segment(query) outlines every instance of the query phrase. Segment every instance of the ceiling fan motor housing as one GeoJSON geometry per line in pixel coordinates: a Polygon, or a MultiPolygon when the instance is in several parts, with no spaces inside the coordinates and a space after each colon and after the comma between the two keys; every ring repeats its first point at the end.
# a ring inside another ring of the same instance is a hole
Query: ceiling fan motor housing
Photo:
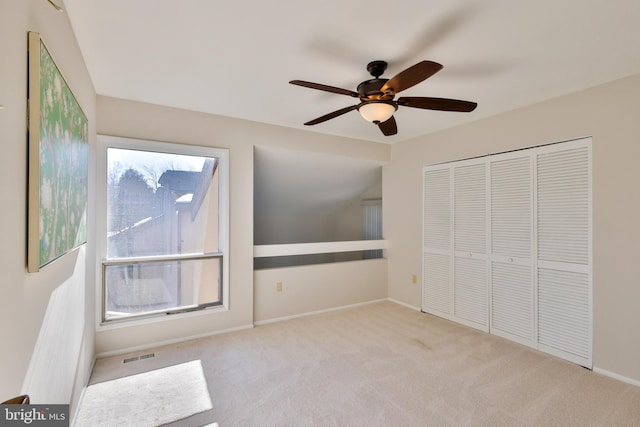
{"type": "Polygon", "coordinates": [[[374,78],[363,82],[358,85],[357,90],[361,98],[368,98],[379,99],[384,95],[380,90],[389,79],[374,78]]]}
{"type": "Polygon", "coordinates": [[[360,95],[361,99],[382,99],[387,100],[392,99],[388,96],[385,96],[380,90],[389,79],[379,78],[387,68],[387,62],[380,60],[370,62],[367,66],[367,71],[375,78],[363,82],[358,85],[357,91],[360,95]]]}

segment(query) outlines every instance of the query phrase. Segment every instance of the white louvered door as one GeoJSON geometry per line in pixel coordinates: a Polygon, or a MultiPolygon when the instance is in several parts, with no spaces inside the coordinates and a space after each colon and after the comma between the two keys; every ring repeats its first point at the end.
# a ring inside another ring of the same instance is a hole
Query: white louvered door
{"type": "Polygon", "coordinates": [[[454,319],[462,323],[488,332],[488,294],[487,271],[487,217],[486,213],[487,205],[487,168],[485,159],[458,162],[453,166],[454,186],[454,197],[453,204],[454,226],[453,310],[454,319]]]}
{"type": "Polygon", "coordinates": [[[592,367],[592,341],[591,166],[591,138],[584,139],[424,168],[423,291],[423,310],[539,349],[587,367],[592,367]]]}
{"type": "Polygon", "coordinates": [[[538,298],[538,348],[591,368],[592,299],[591,234],[591,168],[590,139],[539,148],[536,155],[537,185],[536,189],[537,207],[537,245],[538,249],[537,266],[538,298]]]}
{"type": "Polygon", "coordinates": [[[533,211],[532,158],[530,150],[490,156],[491,210],[491,333],[528,345],[534,346],[534,293],[532,255],[533,211]]]}
{"type": "Polygon", "coordinates": [[[451,237],[451,168],[447,166],[426,168],[423,172],[423,283],[422,311],[447,318],[451,317],[451,276],[452,260],[451,237]]]}

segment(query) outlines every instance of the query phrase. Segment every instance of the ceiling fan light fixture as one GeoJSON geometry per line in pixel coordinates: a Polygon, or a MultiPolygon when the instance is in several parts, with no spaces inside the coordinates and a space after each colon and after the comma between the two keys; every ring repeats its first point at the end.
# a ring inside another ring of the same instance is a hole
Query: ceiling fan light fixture
{"type": "Polygon", "coordinates": [[[399,106],[428,110],[471,112],[476,108],[478,103],[454,99],[429,97],[401,97],[396,100],[393,100],[398,93],[416,85],[433,75],[443,68],[441,64],[431,61],[424,60],[419,62],[395,75],[392,79],[380,78],[386,68],[387,63],[383,61],[373,61],[367,65],[367,69],[374,78],[360,83],[357,87],[357,92],[332,86],[300,80],[292,80],[288,83],[317,90],[358,98],[362,102],[329,113],[304,123],[305,126],[319,124],[357,109],[362,117],[367,121],[375,124],[385,136],[397,135],[397,124],[393,115],[399,106]]]}
{"type": "Polygon", "coordinates": [[[358,108],[358,111],[365,120],[375,124],[382,123],[388,120],[394,114],[397,109],[397,104],[387,101],[370,101],[362,103],[358,108]]]}

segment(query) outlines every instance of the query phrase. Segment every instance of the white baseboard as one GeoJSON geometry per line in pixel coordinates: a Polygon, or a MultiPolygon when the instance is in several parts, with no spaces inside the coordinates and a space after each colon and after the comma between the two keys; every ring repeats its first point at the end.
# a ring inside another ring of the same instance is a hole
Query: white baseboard
{"type": "Polygon", "coordinates": [[[387,298],[387,300],[396,304],[398,304],[413,310],[420,311],[422,311],[420,307],[417,307],[392,298],[387,298]]]}
{"type": "Polygon", "coordinates": [[[249,329],[253,329],[254,325],[246,325],[237,327],[209,332],[168,340],[157,342],[121,349],[100,353],[96,355],[97,359],[114,356],[146,350],[153,348],[179,343],[196,339],[232,332],[249,329]]]}
{"type": "Polygon", "coordinates": [[[324,313],[352,308],[382,302],[387,301],[387,298],[381,299],[341,306],[324,309],[308,312],[275,318],[257,321],[253,323],[257,326],[269,324],[292,319],[297,318],[324,313]]]}
{"type": "Polygon", "coordinates": [[[612,378],[622,382],[630,384],[635,386],[640,387],[640,380],[634,379],[603,369],[597,367],[593,367],[593,372],[612,378]]]}

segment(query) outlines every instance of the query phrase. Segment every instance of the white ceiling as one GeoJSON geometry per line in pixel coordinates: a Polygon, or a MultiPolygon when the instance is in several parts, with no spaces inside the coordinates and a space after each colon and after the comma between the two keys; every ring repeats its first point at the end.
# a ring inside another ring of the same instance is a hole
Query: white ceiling
{"type": "Polygon", "coordinates": [[[63,0],[98,95],[103,95],[147,102],[317,132],[389,143],[401,141],[640,72],[640,0],[549,0],[527,1],[501,0],[407,0],[394,2],[378,0],[277,0],[273,1],[169,0],[63,0]],[[358,102],[353,98],[290,85],[288,81],[298,79],[354,90],[359,82],[370,78],[365,64],[380,59],[390,63],[384,77],[389,78],[424,58],[444,64],[444,69],[424,82],[402,92],[402,96],[433,96],[478,101],[479,107],[472,113],[439,112],[400,107],[395,116],[399,127],[397,136],[385,137],[374,126],[364,121],[355,111],[309,128],[303,122],[358,102]]]}
{"type": "MultiPolygon", "coordinates": [[[[483,0],[315,0],[236,1],[208,0],[63,0],[97,93],[99,94],[364,140],[395,143],[640,72],[640,0],[483,0]],[[476,101],[479,107],[472,113],[441,112],[400,107],[395,115],[399,134],[388,138],[355,111],[309,128],[302,123],[358,102],[354,98],[287,84],[293,78],[354,90],[359,83],[370,78],[365,65],[372,60],[385,60],[390,64],[383,77],[389,78],[423,59],[443,63],[444,69],[423,82],[402,92],[400,96],[432,96],[476,101]]],[[[277,213],[334,208],[363,192],[379,174],[380,165],[315,154],[273,149],[256,149],[255,211],[277,213]]]]}

